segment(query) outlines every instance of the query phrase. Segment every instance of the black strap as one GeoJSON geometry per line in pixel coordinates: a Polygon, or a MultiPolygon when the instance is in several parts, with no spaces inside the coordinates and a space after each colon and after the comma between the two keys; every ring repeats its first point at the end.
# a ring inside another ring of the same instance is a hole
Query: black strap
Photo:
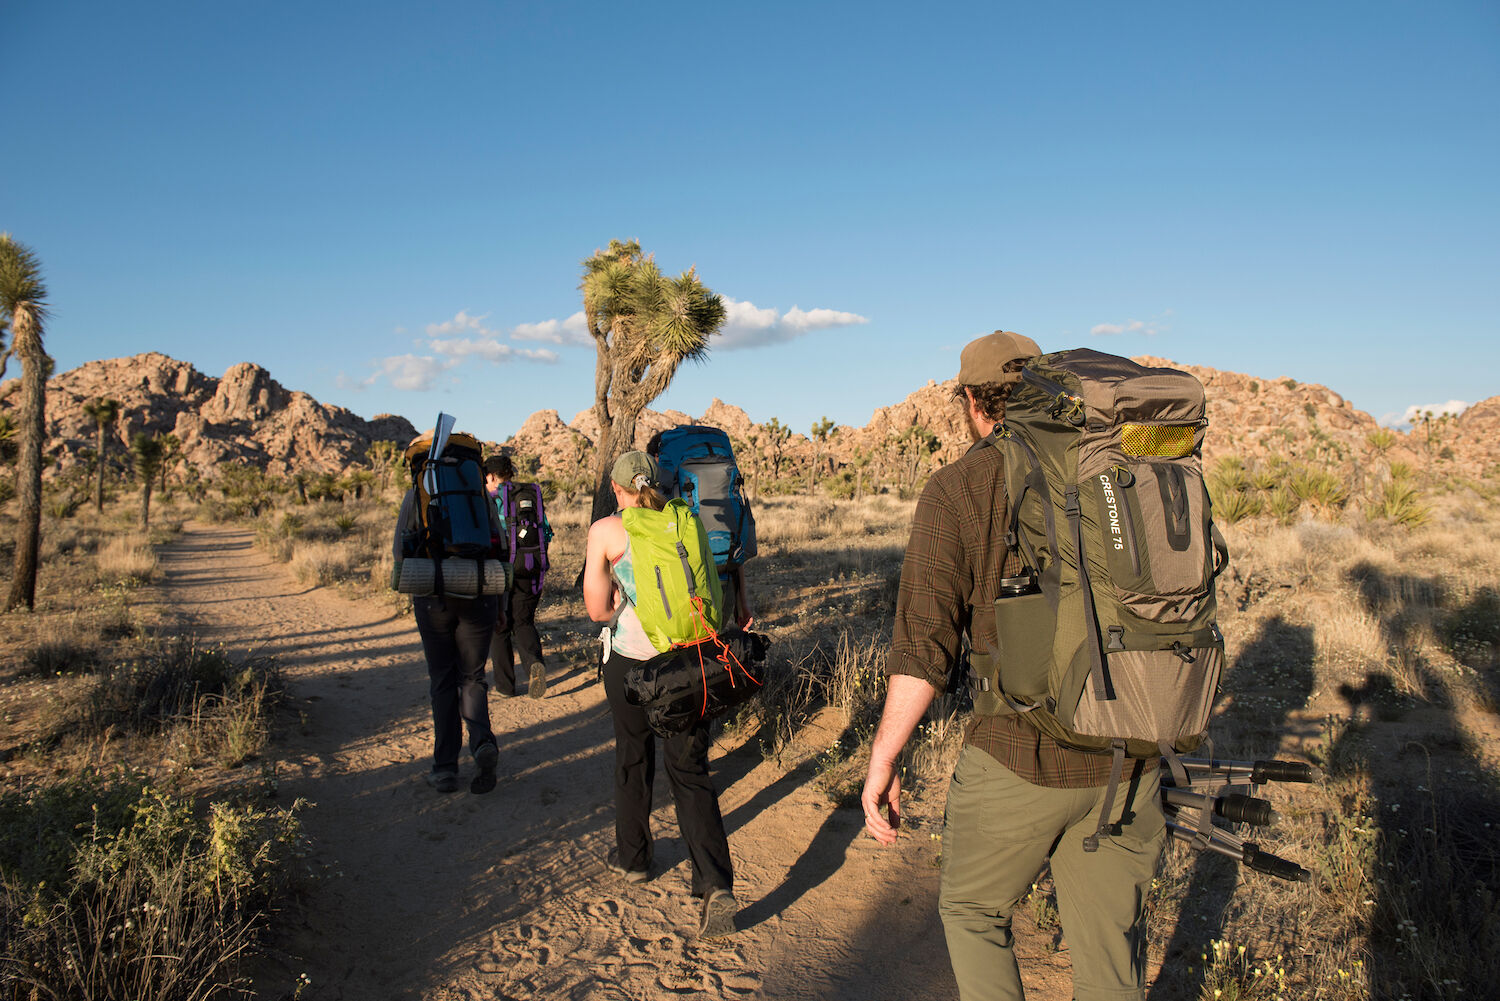
{"type": "Polygon", "coordinates": [[[1084,550],[1081,523],[1081,509],[1079,505],[1077,486],[1070,486],[1065,493],[1065,510],[1071,527],[1080,580],[1087,633],[1085,640],[1089,650],[1091,662],[1090,675],[1095,701],[1111,701],[1114,697],[1109,687],[1102,652],[1102,640],[1087,569],[1087,555],[1084,550]]]}
{"type": "Polygon", "coordinates": [[[1096,852],[1100,839],[1109,836],[1110,819],[1114,802],[1123,774],[1126,747],[1124,741],[1118,739],[1112,742],[1112,759],[1110,776],[1101,807],[1097,827],[1094,833],[1086,837],[1083,842],[1084,852],[1096,852]]]}

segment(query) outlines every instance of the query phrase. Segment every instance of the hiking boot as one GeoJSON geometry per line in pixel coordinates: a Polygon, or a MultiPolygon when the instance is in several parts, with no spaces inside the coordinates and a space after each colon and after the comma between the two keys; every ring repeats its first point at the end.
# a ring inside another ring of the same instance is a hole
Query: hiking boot
{"type": "Polygon", "coordinates": [[[528,695],[534,699],[540,699],[544,697],[546,690],[546,674],[544,664],[536,663],[530,666],[530,678],[528,690],[528,695]]]}
{"type": "Polygon", "coordinates": [[[736,932],[735,919],[738,909],[738,904],[731,891],[720,887],[711,888],[705,895],[701,907],[699,931],[699,937],[709,939],[724,938],[736,932]]]}
{"type": "Polygon", "coordinates": [[[617,849],[610,849],[606,859],[606,868],[613,873],[621,877],[627,882],[637,884],[646,882],[651,878],[649,862],[646,869],[640,870],[628,870],[620,863],[617,849]]]}
{"type": "Polygon", "coordinates": [[[456,770],[435,769],[427,774],[426,779],[427,784],[440,793],[450,793],[456,791],[458,784],[456,770]]]}
{"type": "Polygon", "coordinates": [[[473,756],[480,775],[485,776],[494,776],[498,760],[498,748],[496,742],[492,739],[483,743],[473,751],[473,756]]]}

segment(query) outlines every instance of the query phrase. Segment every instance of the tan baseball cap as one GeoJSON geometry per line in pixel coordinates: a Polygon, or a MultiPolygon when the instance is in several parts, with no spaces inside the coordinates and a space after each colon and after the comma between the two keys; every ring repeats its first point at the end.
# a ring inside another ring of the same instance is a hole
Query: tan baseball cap
{"type": "Polygon", "coordinates": [[[1010,362],[1032,358],[1042,353],[1035,341],[1023,335],[1006,331],[997,331],[973,340],[962,349],[958,381],[960,385],[971,386],[1019,382],[1019,373],[1005,372],[1005,366],[1010,362]]]}
{"type": "Polygon", "coordinates": [[[639,491],[643,485],[656,483],[659,473],[657,464],[647,453],[640,451],[631,451],[623,453],[612,466],[611,479],[622,488],[635,492],[639,491]]]}

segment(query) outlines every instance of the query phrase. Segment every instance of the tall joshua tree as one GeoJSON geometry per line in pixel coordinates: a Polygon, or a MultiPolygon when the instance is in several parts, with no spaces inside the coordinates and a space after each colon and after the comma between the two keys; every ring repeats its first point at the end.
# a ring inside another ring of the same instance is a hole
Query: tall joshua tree
{"type": "Polygon", "coordinates": [[[164,459],[164,448],[160,439],[145,433],[137,433],[132,437],[131,448],[135,475],[142,487],[141,528],[148,528],[151,494],[156,475],[161,467],[164,459]]]}
{"type": "Polygon", "coordinates": [[[51,365],[43,347],[43,327],[47,316],[46,289],[35,253],[6,233],[0,235],[0,334],[8,325],[10,337],[0,354],[0,377],[13,354],[22,364],[22,385],[19,412],[19,440],[16,485],[19,506],[16,543],[10,589],[4,608],[7,612],[23,604],[29,609],[34,607],[40,532],[42,452],[45,430],[45,384],[51,365]]]}
{"type": "Polygon", "coordinates": [[[608,515],[615,509],[607,478],[615,460],[632,447],[639,414],[668,387],[679,366],[687,360],[701,361],[708,354],[708,341],[723,324],[727,312],[720,296],[702,284],[693,268],[672,279],[662,273],[650,255],[644,255],[639,242],[612,240],[608,247],[583,262],[582,295],[588,329],[597,347],[594,412],[601,427],[594,472],[595,492],[591,521],[608,515]]]}
{"type": "Polygon", "coordinates": [[[96,422],[97,432],[96,444],[97,464],[97,473],[95,487],[95,500],[96,510],[102,512],[104,494],[105,464],[107,439],[106,430],[117,418],[121,405],[118,400],[105,397],[98,397],[86,402],[83,406],[84,412],[96,422]]]}

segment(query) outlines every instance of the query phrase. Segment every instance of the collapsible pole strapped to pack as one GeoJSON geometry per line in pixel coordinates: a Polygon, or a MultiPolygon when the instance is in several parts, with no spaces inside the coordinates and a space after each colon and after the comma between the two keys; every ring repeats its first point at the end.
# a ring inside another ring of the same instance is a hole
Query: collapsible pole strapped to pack
{"type": "Polygon", "coordinates": [[[1228,822],[1263,827],[1276,823],[1280,819],[1269,800],[1229,791],[1236,784],[1260,785],[1270,781],[1311,782],[1321,779],[1321,770],[1304,763],[1275,760],[1237,761],[1175,757],[1165,758],[1171,773],[1161,781],[1161,801],[1169,832],[1173,838],[1188,842],[1198,851],[1211,851],[1236,860],[1255,871],[1286,880],[1304,882],[1311,880],[1311,874],[1300,866],[1268,852],[1211,822],[1216,815],[1228,822]],[[1179,822],[1178,817],[1193,817],[1193,823],[1179,822]]]}

